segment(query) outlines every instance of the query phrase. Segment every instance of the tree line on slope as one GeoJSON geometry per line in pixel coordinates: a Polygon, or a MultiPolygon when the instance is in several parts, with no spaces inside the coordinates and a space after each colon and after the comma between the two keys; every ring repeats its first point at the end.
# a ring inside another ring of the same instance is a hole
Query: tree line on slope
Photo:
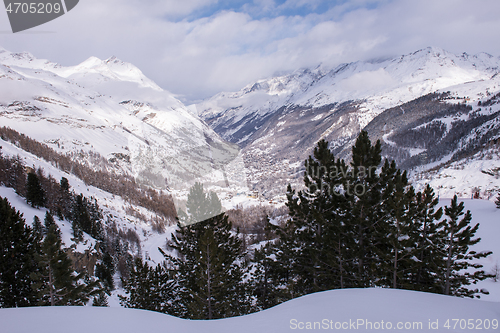
{"type": "Polygon", "coordinates": [[[72,262],[67,253],[62,247],[62,243],[60,231],[52,216],[47,211],[43,225],[38,219],[33,227],[27,226],[22,215],[12,207],[6,198],[0,198],[0,307],[18,307],[44,305],[83,305],[92,297],[101,292],[99,282],[95,278],[88,276],[83,273],[76,274],[72,266],[72,262]]]}
{"type": "Polygon", "coordinates": [[[0,150],[0,184],[12,188],[34,208],[48,208],[43,224],[36,215],[31,227],[27,226],[23,217],[11,207],[6,198],[0,213],[0,289],[4,296],[0,302],[0,307],[6,307],[55,304],[60,305],[84,304],[92,296],[94,303],[100,305],[106,304],[108,295],[115,289],[113,276],[117,270],[122,276],[127,277],[132,259],[130,243],[140,249],[140,239],[134,231],[119,229],[114,221],[108,215],[106,224],[103,223],[104,217],[96,199],[86,197],[71,190],[68,180],[64,177],[58,182],[51,176],[45,176],[42,169],[35,170],[25,167],[19,156],[9,158],[2,155],[0,150]],[[67,221],[71,224],[73,241],[77,244],[83,240],[85,233],[96,240],[96,246],[90,253],[80,254],[71,248],[62,248],[60,233],[54,217],[62,222],[67,221]],[[60,276],[79,287],[67,295],[63,295],[46,286],[46,279],[55,282],[60,276]],[[42,260],[42,255],[51,255],[60,265],[49,270],[62,269],[62,273],[38,273],[49,264],[50,260],[46,258],[42,260]],[[46,301],[47,297],[40,294],[44,290],[59,300],[46,301]],[[99,293],[90,293],[82,286],[91,284],[99,293]],[[17,233],[12,232],[13,228],[19,228],[17,233]],[[21,245],[21,251],[14,250],[21,245]],[[98,279],[100,288],[95,283],[98,279]],[[19,282],[23,287],[16,286],[19,282]],[[15,255],[22,252],[26,254],[15,255]],[[9,276],[10,272],[15,275],[9,276]]]}
{"type": "Polygon", "coordinates": [[[209,210],[213,216],[221,205],[214,193],[205,193],[201,184],[196,184],[189,192],[186,214],[180,214],[180,221],[169,242],[170,252],[162,251],[166,261],[152,268],[140,259],[136,259],[129,279],[122,282],[127,294],[121,297],[122,304],[127,307],[148,309],[190,319],[214,319],[244,314],[268,308],[293,298],[318,291],[345,288],[385,287],[415,290],[464,297],[478,297],[489,292],[469,287],[489,277],[477,260],[489,256],[491,252],[476,253],[469,248],[481,240],[474,237],[479,225],[471,226],[471,214],[456,197],[443,209],[438,207],[438,201],[430,185],[417,194],[409,183],[406,173],[396,168],[395,162],[381,161],[380,142],[372,145],[366,132],[361,132],[352,150],[352,163],[348,166],[343,160],[335,159],[326,141],[319,141],[313,155],[305,161],[304,190],[296,192],[289,185],[287,193],[290,219],[281,224],[267,223],[269,238],[253,251],[246,251],[239,230],[232,230],[226,214],[220,214],[195,224],[209,210]]]}
{"type": "Polygon", "coordinates": [[[141,206],[155,213],[162,220],[161,224],[168,224],[176,219],[176,211],[171,197],[153,189],[149,188],[141,188],[135,181],[133,177],[122,174],[116,174],[106,171],[111,168],[106,164],[107,160],[95,152],[89,152],[95,160],[101,160],[105,167],[100,170],[95,170],[77,161],[77,156],[65,155],[61,154],[44,144],[32,139],[25,135],[7,127],[0,127],[0,136],[2,140],[8,141],[22,149],[43,159],[62,171],[72,174],[83,181],[88,185],[94,186],[105,191],[115,195],[121,196],[124,200],[136,205],[141,206]]]}

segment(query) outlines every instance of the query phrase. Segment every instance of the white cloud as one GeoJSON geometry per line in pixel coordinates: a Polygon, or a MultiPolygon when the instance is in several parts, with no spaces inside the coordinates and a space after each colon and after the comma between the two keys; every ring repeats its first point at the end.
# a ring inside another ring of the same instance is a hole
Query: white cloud
{"type": "MultiPolygon", "coordinates": [[[[0,46],[12,51],[29,51],[38,57],[45,58],[67,65],[73,65],[93,55],[104,58],[114,55],[137,66],[148,76],[164,88],[192,99],[204,98],[223,90],[230,91],[239,89],[254,80],[272,75],[277,71],[286,71],[322,63],[333,67],[340,63],[408,53],[427,46],[438,46],[453,52],[477,53],[483,51],[496,55],[500,55],[500,20],[496,17],[500,9],[500,0],[466,0],[346,1],[321,14],[285,16],[279,14],[285,7],[294,9],[320,5],[320,1],[289,0],[280,6],[271,0],[256,0],[245,5],[242,12],[216,10],[217,0],[155,0],[145,1],[133,0],[117,1],[83,0],[68,14],[41,27],[36,31],[52,31],[56,33],[1,34],[0,46]],[[199,18],[193,14],[215,7],[213,14],[199,18]],[[266,12],[274,14],[265,16],[266,12]]],[[[0,30],[9,30],[8,25],[3,21],[0,30]]]]}
{"type": "Polygon", "coordinates": [[[396,82],[383,68],[381,68],[375,71],[365,71],[357,73],[350,77],[339,82],[339,88],[345,91],[350,91],[354,92],[359,91],[368,92],[366,91],[376,90],[380,91],[384,87],[389,87],[396,82]]]}

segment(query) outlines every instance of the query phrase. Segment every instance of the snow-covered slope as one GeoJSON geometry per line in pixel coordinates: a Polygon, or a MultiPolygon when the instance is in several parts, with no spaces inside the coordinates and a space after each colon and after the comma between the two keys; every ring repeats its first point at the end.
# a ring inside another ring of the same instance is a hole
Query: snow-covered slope
{"type": "Polygon", "coordinates": [[[137,68],[114,57],[104,60],[92,57],[77,66],[67,67],[35,58],[30,53],[13,53],[0,49],[0,125],[10,127],[63,153],[82,153],[83,158],[88,154],[96,152],[115,163],[115,171],[131,174],[140,181],[162,189],[167,185],[183,184],[187,181],[211,172],[214,164],[210,155],[217,151],[225,158],[223,164],[235,157],[237,149],[225,143],[220,137],[170,93],[161,89],[137,68]]]}
{"type": "Polygon", "coordinates": [[[495,303],[408,291],[384,289],[345,289],[312,294],[295,299],[261,312],[240,317],[210,321],[202,320],[185,320],[162,314],[143,310],[83,307],[55,307],[12,309],[0,309],[0,321],[5,332],[19,333],[38,332],[42,333],[67,332],[81,333],[96,332],[179,332],[229,332],[251,333],[260,332],[271,332],[275,333],[308,330],[345,331],[349,330],[366,331],[451,332],[460,332],[467,330],[498,331],[500,316],[500,303],[495,303]]]}
{"type": "MultiPolygon", "coordinates": [[[[124,232],[130,230],[137,233],[141,245],[141,249],[133,248],[130,252],[145,254],[154,264],[162,261],[163,257],[157,248],[165,245],[165,238],[175,227],[174,221],[165,221],[167,226],[163,233],[158,233],[148,221],[153,219],[156,214],[143,207],[132,204],[125,198],[104,191],[93,186],[89,186],[75,176],[60,170],[56,167],[40,158],[21,149],[10,143],[0,140],[0,151],[4,157],[19,156],[24,165],[42,169],[45,175],[58,180],[65,176],[70,186],[70,190],[88,197],[96,198],[103,215],[103,223],[108,227],[113,223],[124,232]],[[126,208],[130,209],[144,216],[144,220],[130,215],[126,208]]],[[[0,197],[7,198],[13,207],[22,213],[27,224],[31,225],[35,215],[43,221],[47,208],[34,208],[26,203],[26,199],[16,194],[14,189],[0,186],[0,197]]],[[[71,221],[55,219],[61,231],[65,248],[73,246],[76,252],[83,253],[87,250],[94,251],[97,241],[84,233],[85,241],[77,244],[72,239],[71,221]]]]}

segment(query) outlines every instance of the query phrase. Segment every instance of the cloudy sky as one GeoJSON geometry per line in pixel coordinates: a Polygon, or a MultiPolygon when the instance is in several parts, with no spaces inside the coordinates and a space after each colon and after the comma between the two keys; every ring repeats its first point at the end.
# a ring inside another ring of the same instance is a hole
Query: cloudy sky
{"type": "Polygon", "coordinates": [[[81,0],[74,9],[56,20],[24,32],[12,34],[6,12],[0,10],[0,46],[14,52],[29,51],[38,58],[44,58],[65,65],[76,65],[92,55],[104,59],[114,56],[134,64],[162,87],[174,93],[187,104],[210,96],[221,91],[236,91],[252,81],[304,67],[323,65],[332,66],[347,62],[394,56],[409,53],[428,46],[440,47],[454,53],[466,52],[472,54],[484,52],[500,57],[500,1],[496,0],[317,0],[86,0],[81,0]]]}

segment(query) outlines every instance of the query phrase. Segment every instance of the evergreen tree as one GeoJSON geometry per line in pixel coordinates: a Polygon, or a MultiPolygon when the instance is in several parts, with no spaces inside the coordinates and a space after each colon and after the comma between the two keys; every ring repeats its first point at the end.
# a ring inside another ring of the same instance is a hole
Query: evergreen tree
{"type": "Polygon", "coordinates": [[[186,225],[204,221],[221,213],[222,207],[220,201],[215,192],[204,193],[203,184],[196,182],[190,189],[188,196],[188,200],[186,205],[187,211],[186,213],[180,212],[179,217],[181,224],[186,225]]]}
{"type": "Polygon", "coordinates": [[[101,224],[102,214],[96,200],[89,200],[80,193],[75,199],[72,214],[72,227],[74,239],[78,242],[83,240],[83,231],[96,239],[102,240],[103,236],[102,223],[101,224]]]}
{"type": "MultiPolygon", "coordinates": [[[[44,218],[44,234],[46,234],[50,228],[51,226],[56,225],[55,221],[52,215],[47,211],[44,218]]],[[[56,231],[59,231],[58,227],[57,229],[56,227],[56,231]]]]}
{"type": "Polygon", "coordinates": [[[215,193],[205,194],[200,183],[192,187],[188,196],[187,207],[188,217],[188,222],[196,221],[203,217],[218,213],[218,214],[202,222],[194,223],[179,223],[177,229],[172,236],[169,246],[178,252],[178,257],[167,255],[160,249],[170,266],[176,286],[176,293],[181,297],[175,302],[173,310],[177,316],[195,319],[211,319],[229,317],[247,313],[249,309],[249,300],[242,282],[244,271],[242,260],[244,256],[241,239],[230,230],[232,226],[225,215],[220,213],[221,207],[220,202],[215,193]]]}
{"type": "Polygon", "coordinates": [[[109,295],[114,288],[114,281],[113,277],[115,273],[115,267],[113,257],[108,253],[110,252],[105,251],[102,257],[101,262],[96,264],[95,271],[95,275],[102,283],[104,288],[109,295]]]}
{"type": "Polygon", "coordinates": [[[39,256],[37,254],[37,260],[40,271],[33,273],[32,278],[37,281],[34,286],[38,291],[39,305],[84,305],[89,299],[89,297],[95,295],[100,291],[96,282],[84,283],[80,281],[85,277],[83,273],[75,275],[71,261],[61,246],[61,242],[60,232],[56,224],[52,224],[49,228],[46,236],[42,243],[39,256]]]}
{"type": "Polygon", "coordinates": [[[136,258],[130,268],[130,275],[128,279],[122,279],[122,283],[123,289],[127,292],[126,296],[119,295],[120,303],[124,306],[130,308],[136,308],[166,313],[171,311],[173,295],[173,282],[169,277],[168,271],[160,264],[153,268],[148,266],[147,262],[143,262],[141,258],[136,258]]]}
{"type": "Polygon", "coordinates": [[[9,178],[6,185],[15,189],[16,193],[21,196],[25,197],[26,191],[26,174],[23,162],[20,156],[16,155],[11,161],[11,166],[9,172],[9,178]]]}
{"type": "Polygon", "coordinates": [[[90,224],[91,225],[90,217],[84,204],[84,198],[82,194],[80,194],[76,197],[75,201],[72,214],[72,229],[74,238],[77,243],[83,240],[83,234],[84,230],[91,230],[90,224]]]}
{"type": "Polygon", "coordinates": [[[6,158],[3,156],[2,152],[2,148],[0,145],[0,184],[6,184],[8,178],[7,177],[8,162],[6,158]]]}
{"type": "Polygon", "coordinates": [[[378,267],[382,271],[376,275],[380,279],[377,284],[394,288],[404,288],[407,284],[411,283],[410,275],[410,271],[414,263],[412,259],[415,255],[416,241],[416,228],[413,220],[416,213],[416,206],[414,201],[415,195],[413,187],[409,186],[406,172],[397,169],[394,160],[390,163],[386,160],[380,174],[381,182],[383,184],[382,197],[382,222],[377,224],[378,234],[381,240],[377,249],[377,256],[379,259],[378,267]]]}
{"type": "Polygon", "coordinates": [[[345,219],[346,229],[351,231],[354,241],[350,251],[355,259],[355,278],[354,287],[369,287],[375,285],[374,277],[378,275],[379,264],[382,260],[379,255],[379,247],[383,244],[386,230],[379,226],[388,218],[384,211],[382,196],[384,183],[380,179],[377,169],[381,162],[381,145],[379,140],[373,146],[366,131],[361,131],[352,150],[352,156],[351,169],[347,176],[344,186],[349,203],[348,214],[345,219]]]}
{"type": "Polygon", "coordinates": [[[61,190],[65,192],[69,192],[69,189],[70,187],[68,179],[64,177],[62,177],[60,181],[60,186],[61,190]]]}
{"type": "Polygon", "coordinates": [[[45,229],[41,222],[39,217],[38,216],[34,216],[33,221],[33,232],[39,239],[40,240],[42,239],[45,233],[45,229]]]}
{"type": "Polygon", "coordinates": [[[443,265],[443,257],[439,247],[441,235],[438,228],[438,222],[441,218],[443,214],[443,208],[437,208],[439,201],[433,190],[428,183],[423,192],[419,192],[416,196],[417,212],[414,219],[414,223],[417,230],[416,253],[411,273],[412,277],[412,284],[405,287],[411,289],[428,292],[440,293],[442,292],[436,279],[436,273],[439,267],[443,265]]]}
{"type": "Polygon", "coordinates": [[[27,202],[31,204],[32,207],[44,207],[46,199],[45,198],[45,194],[41,186],[38,176],[34,172],[28,173],[26,188],[26,198],[27,202]]]}
{"type": "Polygon", "coordinates": [[[109,306],[108,302],[108,298],[107,294],[103,291],[102,291],[96,295],[93,299],[92,306],[104,307],[108,307],[109,306]]]}
{"type": "Polygon", "coordinates": [[[500,191],[496,199],[495,204],[496,202],[496,207],[500,209],[500,191]]]}
{"type": "MultiPolygon", "coordinates": [[[[292,220],[288,220],[283,226],[268,224],[268,227],[276,234],[277,239],[269,243],[263,251],[261,257],[258,250],[255,253],[255,259],[257,270],[266,274],[266,271],[273,270],[276,282],[270,283],[269,279],[264,276],[257,276],[255,282],[259,288],[255,291],[261,292],[262,284],[267,288],[278,288],[282,290],[275,290],[265,291],[264,295],[279,291],[281,292],[284,301],[302,295],[303,289],[298,282],[300,278],[300,269],[297,269],[297,254],[300,247],[297,237],[295,235],[296,226],[292,220]]],[[[288,199],[288,203],[297,206],[298,200],[294,192],[289,184],[287,195],[288,199]]],[[[263,300],[257,303],[264,303],[263,300]]]]}
{"type": "Polygon", "coordinates": [[[276,258],[275,253],[275,245],[269,242],[261,248],[254,251],[252,271],[252,277],[249,288],[253,293],[256,298],[255,310],[260,311],[274,306],[293,298],[288,288],[289,279],[287,275],[290,271],[285,268],[276,258]]]}
{"type": "Polygon", "coordinates": [[[345,227],[344,218],[347,209],[345,196],[342,192],[343,178],[348,168],[342,160],[336,160],[328,147],[328,142],[320,140],[314,150],[313,154],[305,162],[304,184],[306,188],[296,194],[289,185],[287,192],[288,200],[287,204],[291,218],[283,228],[275,228],[280,240],[277,244],[279,261],[284,261],[290,268],[288,279],[293,285],[292,293],[299,295],[324,290],[348,287],[353,279],[346,274],[351,271],[346,267],[351,264],[347,250],[351,245],[351,235],[345,227]]]}
{"type": "Polygon", "coordinates": [[[31,228],[25,225],[25,221],[20,213],[12,207],[6,198],[0,198],[0,307],[14,307],[31,306],[36,305],[37,297],[32,287],[33,283],[30,274],[38,269],[35,259],[39,239],[34,234],[31,228]]]}
{"type": "Polygon", "coordinates": [[[76,221],[73,221],[72,224],[72,232],[73,236],[72,240],[76,243],[82,242],[83,240],[83,231],[80,226],[76,221]]]}
{"type": "Polygon", "coordinates": [[[443,294],[448,295],[474,297],[479,297],[478,293],[488,294],[484,290],[470,289],[467,286],[474,284],[491,276],[487,274],[482,270],[476,270],[472,273],[470,269],[479,269],[483,267],[481,264],[469,262],[472,260],[483,258],[489,256],[492,252],[485,252],[477,253],[474,251],[470,251],[469,247],[479,242],[480,238],[473,238],[478,229],[479,223],[472,227],[469,225],[472,219],[470,211],[467,211],[464,215],[464,202],[459,203],[456,194],[451,202],[451,205],[445,207],[445,214],[447,219],[439,223],[442,235],[442,254],[444,258],[444,264],[438,272],[443,294]]]}
{"type": "Polygon", "coordinates": [[[56,203],[57,206],[56,211],[59,218],[61,221],[65,217],[71,221],[72,216],[71,216],[73,205],[72,195],[70,191],[70,187],[68,179],[63,176],[60,181],[59,192],[57,196],[56,203]]]}

